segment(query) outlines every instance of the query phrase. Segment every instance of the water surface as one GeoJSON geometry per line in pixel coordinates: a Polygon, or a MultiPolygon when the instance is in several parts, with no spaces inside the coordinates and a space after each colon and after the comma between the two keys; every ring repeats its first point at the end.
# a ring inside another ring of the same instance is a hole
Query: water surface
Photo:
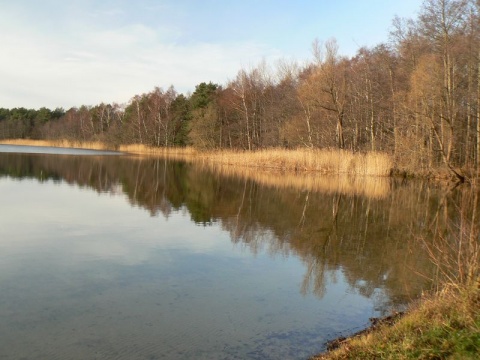
{"type": "Polygon", "coordinates": [[[380,316],[401,308],[429,285],[422,275],[431,272],[431,266],[421,248],[412,242],[412,231],[422,231],[424,221],[433,216],[440,194],[424,185],[390,183],[380,195],[368,196],[368,191],[335,193],[306,188],[270,186],[251,179],[227,176],[192,165],[152,158],[73,154],[32,154],[8,152],[0,155],[0,359],[73,359],[303,359],[324,349],[327,340],[356,331],[367,325],[370,317],[380,316]]]}

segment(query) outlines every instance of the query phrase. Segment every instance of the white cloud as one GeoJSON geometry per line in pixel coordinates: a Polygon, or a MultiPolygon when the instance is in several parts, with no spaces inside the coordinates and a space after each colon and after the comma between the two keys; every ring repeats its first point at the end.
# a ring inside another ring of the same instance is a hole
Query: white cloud
{"type": "Polygon", "coordinates": [[[234,76],[242,64],[256,63],[263,57],[278,57],[276,50],[251,42],[224,44],[216,43],[196,43],[182,44],[164,40],[174,38],[175,29],[155,29],[143,24],[130,24],[103,29],[89,23],[80,21],[75,25],[64,31],[58,29],[54,32],[38,29],[35,24],[19,21],[12,15],[9,21],[5,21],[0,24],[0,41],[2,48],[0,55],[0,76],[3,80],[0,84],[0,93],[3,99],[2,106],[7,107],[25,106],[37,108],[43,106],[54,108],[60,106],[67,108],[84,104],[93,105],[102,102],[126,102],[134,95],[152,90],[154,86],[168,87],[173,84],[180,93],[193,90],[195,85],[203,81],[211,81],[221,83],[234,76]]]}

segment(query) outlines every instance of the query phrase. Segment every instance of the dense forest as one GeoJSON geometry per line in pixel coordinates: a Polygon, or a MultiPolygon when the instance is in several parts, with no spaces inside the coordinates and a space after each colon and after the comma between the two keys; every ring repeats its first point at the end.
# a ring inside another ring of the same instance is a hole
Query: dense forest
{"type": "Polygon", "coordinates": [[[394,18],[389,40],[372,48],[360,48],[353,57],[342,56],[334,38],[324,42],[314,41],[312,46],[313,60],[303,64],[284,60],[272,65],[262,63],[255,67],[240,69],[234,79],[223,85],[204,82],[197,85],[194,92],[186,95],[178,93],[172,85],[167,90],[157,86],[151,92],[133,96],[127,104],[102,104],[68,109],[0,109],[0,138],[62,139],[105,142],[112,145],[136,143],[166,147],[190,145],[197,148],[254,150],[275,147],[343,148],[354,152],[381,151],[392,155],[397,167],[419,172],[445,166],[453,173],[461,174],[462,169],[480,169],[480,0],[425,0],[416,19],[394,18]]]}

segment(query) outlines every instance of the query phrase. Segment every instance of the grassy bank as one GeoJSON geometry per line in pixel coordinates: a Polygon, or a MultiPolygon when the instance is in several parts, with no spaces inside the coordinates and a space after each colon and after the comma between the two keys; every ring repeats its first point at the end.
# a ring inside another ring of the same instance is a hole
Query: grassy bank
{"type": "Polygon", "coordinates": [[[432,296],[424,297],[417,303],[413,305],[408,313],[392,323],[388,322],[378,324],[356,336],[337,342],[338,348],[327,353],[311,359],[459,359],[478,359],[480,355],[480,291],[479,284],[469,288],[448,286],[442,291],[432,296]]]}
{"type": "MultiPolygon", "coordinates": [[[[292,172],[315,172],[325,174],[342,174],[360,176],[387,176],[391,173],[393,164],[391,159],[387,154],[373,152],[360,154],[342,150],[298,149],[293,150],[279,149],[271,149],[255,151],[232,151],[228,150],[216,151],[198,151],[192,148],[155,148],[142,145],[122,145],[116,150],[136,154],[165,156],[190,161],[197,161],[219,165],[226,165],[236,167],[261,169],[266,170],[278,170],[292,172]]],[[[83,143],[64,141],[39,141],[23,140],[5,140],[0,142],[4,144],[64,147],[75,147],[93,149],[108,149],[107,145],[100,143],[83,143]]]]}

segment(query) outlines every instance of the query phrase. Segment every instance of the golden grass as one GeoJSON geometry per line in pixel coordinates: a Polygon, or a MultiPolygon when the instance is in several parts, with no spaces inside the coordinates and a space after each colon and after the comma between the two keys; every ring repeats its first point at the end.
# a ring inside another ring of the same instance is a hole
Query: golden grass
{"type": "Polygon", "coordinates": [[[194,161],[245,168],[252,168],[266,170],[279,170],[291,172],[318,172],[324,174],[344,174],[365,176],[389,176],[393,165],[391,158],[386,154],[375,152],[360,154],[342,150],[300,149],[291,150],[281,149],[271,149],[255,151],[234,151],[230,150],[212,151],[198,151],[192,148],[154,148],[141,145],[120,146],[120,151],[131,152],[129,153],[159,155],[189,161],[194,161]]]}
{"type": "Polygon", "coordinates": [[[254,152],[230,151],[208,152],[199,154],[203,161],[239,167],[247,167],[259,169],[272,169],[293,172],[316,172],[324,174],[336,174],[386,176],[390,174],[392,167],[392,161],[388,155],[380,153],[354,154],[350,152],[341,150],[299,149],[292,150],[280,149],[268,149],[254,152]]]}
{"type": "MultiPolygon", "coordinates": [[[[240,151],[199,151],[191,147],[181,148],[163,148],[151,147],[140,144],[122,145],[116,150],[127,153],[165,157],[197,164],[223,176],[234,176],[252,180],[263,185],[278,188],[293,188],[308,191],[320,191],[326,193],[338,193],[346,195],[361,195],[377,199],[385,197],[389,191],[389,180],[385,177],[389,175],[392,163],[387,155],[379,153],[353,154],[347,151],[298,149],[294,150],[272,149],[252,152],[240,151]]],[[[98,142],[75,142],[64,140],[52,141],[16,139],[0,141],[3,144],[36,146],[67,147],[101,150],[111,149],[108,145],[98,142]]]]}

